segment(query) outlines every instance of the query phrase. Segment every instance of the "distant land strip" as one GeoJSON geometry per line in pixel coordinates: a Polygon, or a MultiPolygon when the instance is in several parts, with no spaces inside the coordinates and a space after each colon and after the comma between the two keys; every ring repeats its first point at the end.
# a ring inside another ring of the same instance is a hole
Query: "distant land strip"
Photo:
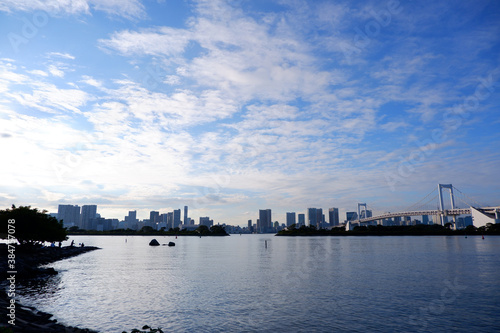
{"type": "Polygon", "coordinates": [[[500,235],[500,224],[492,224],[488,226],[477,228],[470,226],[464,229],[458,230],[454,230],[445,226],[437,225],[423,225],[401,226],[385,226],[379,225],[371,226],[358,226],[350,231],[346,231],[344,227],[338,227],[330,229],[317,229],[314,227],[302,226],[299,228],[291,228],[277,232],[276,236],[428,236],[481,235],[500,235]]]}

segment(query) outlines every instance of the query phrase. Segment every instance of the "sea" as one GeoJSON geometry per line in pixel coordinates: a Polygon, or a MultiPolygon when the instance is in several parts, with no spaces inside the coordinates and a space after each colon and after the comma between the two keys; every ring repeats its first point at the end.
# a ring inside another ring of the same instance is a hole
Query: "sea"
{"type": "Polygon", "coordinates": [[[269,234],[244,234],[225,237],[161,236],[72,236],[63,245],[72,241],[102,248],[51,264],[60,274],[45,279],[18,284],[19,302],[52,314],[60,323],[105,332],[124,332],[147,325],[168,332],[500,332],[500,236],[465,236],[313,237],[282,237],[269,234]],[[174,247],[147,245],[154,237],[162,244],[175,241],[174,247]]]}

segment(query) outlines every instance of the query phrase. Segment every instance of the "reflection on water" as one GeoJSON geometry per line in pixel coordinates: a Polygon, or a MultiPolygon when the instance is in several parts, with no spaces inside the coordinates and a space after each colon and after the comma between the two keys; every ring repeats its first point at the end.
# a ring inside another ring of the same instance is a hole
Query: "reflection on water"
{"type": "MultiPolygon", "coordinates": [[[[488,237],[484,241],[479,237],[288,237],[275,237],[268,235],[233,235],[229,237],[178,237],[175,247],[148,247],[151,237],[74,237],[75,241],[99,247],[103,249],[58,262],[52,266],[61,273],[42,281],[21,285],[23,302],[55,315],[58,320],[73,326],[87,327],[105,332],[119,332],[146,324],[177,332],[193,331],[208,332],[218,331],[321,332],[341,331],[376,332],[398,331],[417,332],[426,331],[491,332],[500,330],[496,320],[500,297],[500,237],[488,237]]],[[[157,237],[160,243],[167,243],[171,237],[157,237]]]]}

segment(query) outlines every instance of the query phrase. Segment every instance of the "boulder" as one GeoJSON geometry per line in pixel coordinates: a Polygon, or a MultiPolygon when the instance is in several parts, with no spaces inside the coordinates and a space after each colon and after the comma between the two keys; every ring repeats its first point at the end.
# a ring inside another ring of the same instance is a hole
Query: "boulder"
{"type": "Polygon", "coordinates": [[[170,242],[169,241],[168,246],[175,246],[175,243],[174,242],[170,242]]]}
{"type": "Polygon", "coordinates": [[[160,244],[156,239],[152,239],[149,244],[151,246],[159,246],[160,244]]]}

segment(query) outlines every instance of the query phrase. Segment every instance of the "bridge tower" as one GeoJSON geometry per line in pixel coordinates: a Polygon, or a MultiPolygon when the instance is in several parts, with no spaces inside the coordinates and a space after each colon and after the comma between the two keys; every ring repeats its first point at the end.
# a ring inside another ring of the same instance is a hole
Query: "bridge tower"
{"type": "Polygon", "coordinates": [[[367,207],[366,203],[358,203],[358,222],[361,218],[361,211],[363,211],[359,209],[362,207],[364,207],[365,217],[366,219],[367,215],[367,207]]]}
{"type": "MultiPolygon", "coordinates": [[[[444,221],[445,211],[443,202],[443,198],[442,189],[448,189],[450,193],[451,210],[455,208],[454,201],[453,188],[452,184],[438,184],[439,204],[440,204],[439,208],[441,212],[440,216],[441,220],[441,225],[444,225],[444,221]]],[[[456,220],[456,216],[454,215],[453,215],[453,221],[455,224],[456,220]]]]}

